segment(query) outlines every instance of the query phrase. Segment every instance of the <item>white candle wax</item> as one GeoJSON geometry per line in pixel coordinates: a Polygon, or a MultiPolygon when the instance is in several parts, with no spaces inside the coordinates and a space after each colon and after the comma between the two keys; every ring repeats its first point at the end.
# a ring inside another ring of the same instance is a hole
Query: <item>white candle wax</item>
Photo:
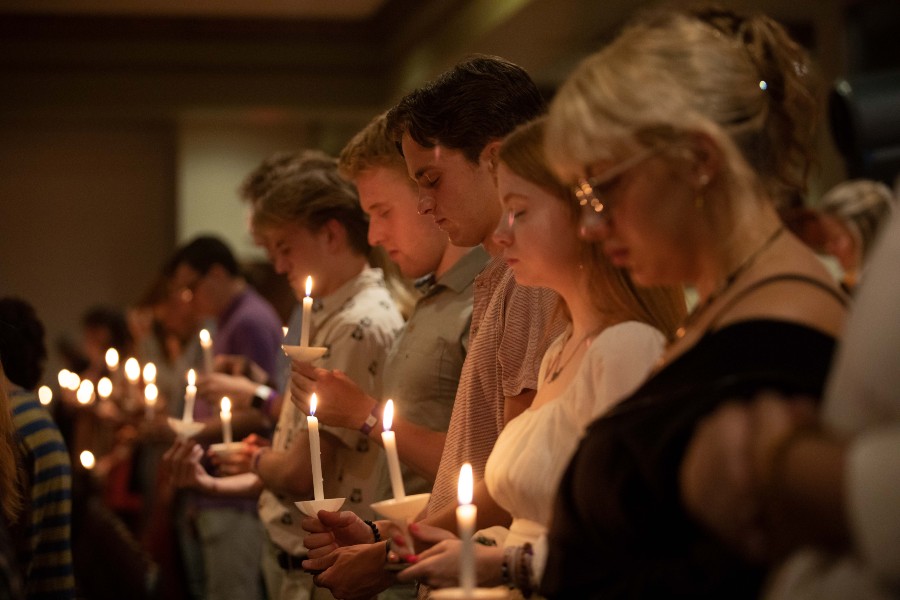
{"type": "Polygon", "coordinates": [[[393,494],[395,499],[400,499],[405,498],[405,492],[399,460],[396,443],[395,433],[390,430],[392,424],[393,414],[393,400],[388,400],[385,406],[383,417],[384,430],[382,433],[382,440],[387,459],[393,494]]]}
{"type": "Polygon", "coordinates": [[[195,401],[197,389],[195,384],[196,382],[196,374],[194,369],[189,369],[187,377],[187,383],[184,401],[183,417],[182,421],[189,423],[193,422],[193,417],[195,401]]]}
{"type": "Polygon", "coordinates": [[[231,400],[227,397],[223,397],[221,403],[221,408],[220,417],[222,422],[223,438],[224,443],[228,444],[232,443],[231,410],[231,400]]]}
{"type": "Polygon", "coordinates": [[[306,282],[306,295],[302,301],[302,316],[301,327],[300,346],[309,346],[310,323],[311,317],[312,299],[310,295],[312,290],[312,280],[311,276],[308,276],[306,282]]]}
{"type": "Polygon", "coordinates": [[[475,586],[475,561],[473,536],[477,517],[477,507],[472,503],[473,495],[473,476],[471,464],[465,463],[461,468],[458,485],[458,498],[460,505],[456,510],[458,534],[462,543],[460,555],[460,586],[463,590],[464,597],[470,597],[475,586]]]}
{"type": "Polygon", "coordinates": [[[132,357],[125,362],[124,368],[126,377],[129,383],[128,387],[128,391],[125,395],[125,408],[128,410],[135,410],[140,401],[139,396],[138,381],[141,375],[141,368],[136,358],[132,357]]]}
{"type": "Polygon", "coordinates": [[[145,393],[145,419],[149,420],[153,420],[155,416],[155,407],[158,396],[158,389],[156,385],[152,383],[150,383],[145,386],[144,395],[145,393]]]}
{"type": "Polygon", "coordinates": [[[199,336],[203,353],[204,369],[206,373],[213,373],[212,341],[211,336],[208,330],[204,329],[200,329],[199,336]]]}
{"type": "Polygon", "coordinates": [[[322,475],[320,442],[318,420],[314,415],[316,410],[317,396],[313,392],[310,402],[310,414],[307,418],[309,434],[310,454],[311,462],[312,478],[315,501],[324,500],[323,479],[322,475]]]}

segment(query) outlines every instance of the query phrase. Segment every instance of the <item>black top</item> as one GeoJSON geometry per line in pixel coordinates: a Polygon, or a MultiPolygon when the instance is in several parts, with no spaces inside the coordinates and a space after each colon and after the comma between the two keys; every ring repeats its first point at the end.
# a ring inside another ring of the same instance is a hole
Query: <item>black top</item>
{"type": "Polygon", "coordinates": [[[678,475],[684,452],[698,422],[727,400],[749,400],[762,389],[820,397],[835,346],[834,338],[811,328],[782,321],[756,320],[736,323],[705,334],[693,348],[675,359],[620,404],[589,427],[561,482],[549,538],[549,553],[541,591],[550,598],[752,598],[758,595],[765,571],[748,564],[694,521],[680,502],[678,475]]]}

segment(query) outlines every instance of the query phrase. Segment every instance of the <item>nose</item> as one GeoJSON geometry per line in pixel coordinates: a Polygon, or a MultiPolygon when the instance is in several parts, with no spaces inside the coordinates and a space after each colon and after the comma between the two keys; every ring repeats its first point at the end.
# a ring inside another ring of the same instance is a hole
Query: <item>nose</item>
{"type": "Polygon", "coordinates": [[[272,258],[273,265],[275,270],[277,274],[285,274],[289,273],[289,265],[287,259],[277,254],[272,258]]]}
{"type": "Polygon", "coordinates": [[[435,206],[434,198],[429,194],[420,192],[418,196],[417,206],[417,210],[420,215],[428,215],[433,214],[435,206]]]}
{"type": "Polygon", "coordinates": [[[380,226],[376,220],[370,218],[370,221],[367,236],[368,243],[372,246],[376,246],[381,245],[384,240],[384,236],[380,226]]]}
{"type": "Polygon", "coordinates": [[[498,224],[493,233],[493,239],[495,243],[501,246],[506,247],[510,246],[513,241],[513,234],[512,227],[514,220],[512,211],[509,211],[502,213],[498,224]]]}
{"type": "Polygon", "coordinates": [[[579,237],[584,240],[590,242],[603,241],[609,236],[610,230],[610,225],[608,216],[597,213],[589,206],[582,208],[579,230],[579,237]]]}

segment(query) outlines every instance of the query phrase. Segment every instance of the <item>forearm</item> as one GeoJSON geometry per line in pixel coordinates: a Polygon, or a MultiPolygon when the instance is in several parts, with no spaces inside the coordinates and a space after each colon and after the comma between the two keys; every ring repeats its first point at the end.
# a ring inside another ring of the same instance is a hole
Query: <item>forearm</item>
{"type": "Polygon", "coordinates": [[[536,390],[526,390],[515,396],[504,398],[504,422],[507,423],[519,415],[530,407],[536,394],[536,390]]]}
{"type": "MultiPolygon", "coordinates": [[[[473,503],[478,507],[476,529],[482,529],[496,525],[508,527],[512,520],[510,514],[497,504],[491,496],[484,481],[480,480],[475,487],[473,497],[473,503]]],[[[424,519],[423,523],[441,528],[456,533],[457,527],[455,506],[450,506],[441,511],[424,519]]]]}
{"type": "Polygon", "coordinates": [[[251,473],[243,473],[243,474],[224,477],[211,477],[209,483],[204,486],[204,491],[214,495],[226,497],[240,497],[253,498],[257,497],[263,488],[262,482],[258,477],[251,473]]]}
{"type": "MultiPolygon", "coordinates": [[[[280,494],[299,499],[312,497],[313,487],[308,430],[300,430],[295,433],[291,447],[286,451],[264,451],[257,459],[255,469],[266,488],[280,494]]],[[[338,440],[323,430],[320,434],[321,459],[324,473],[332,472],[327,466],[333,463],[338,440]]]]}
{"type": "MultiPolygon", "coordinates": [[[[418,474],[433,483],[436,477],[447,433],[432,430],[396,416],[392,428],[396,432],[397,448],[400,460],[418,474]]],[[[377,426],[369,435],[382,445],[381,429],[377,426]]]]}

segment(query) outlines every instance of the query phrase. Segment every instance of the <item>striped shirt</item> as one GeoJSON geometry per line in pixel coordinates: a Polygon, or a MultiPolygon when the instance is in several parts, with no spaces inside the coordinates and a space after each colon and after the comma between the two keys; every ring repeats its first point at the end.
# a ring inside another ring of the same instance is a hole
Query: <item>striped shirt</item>
{"type": "Polygon", "coordinates": [[[476,482],[483,478],[486,462],[504,424],[505,399],[537,388],[539,368],[544,354],[551,342],[563,332],[565,324],[561,318],[554,318],[559,297],[551,290],[516,285],[512,272],[501,258],[493,258],[476,279],[468,355],[463,366],[446,440],[427,513],[435,514],[456,502],[459,470],[464,462],[471,462],[476,482]]]}
{"type": "Polygon", "coordinates": [[[21,565],[25,571],[26,593],[28,600],[74,598],[75,590],[71,546],[72,474],[67,448],[58,428],[45,408],[41,405],[33,392],[15,391],[10,394],[13,421],[30,480],[30,520],[26,529],[30,558],[21,565]]]}

